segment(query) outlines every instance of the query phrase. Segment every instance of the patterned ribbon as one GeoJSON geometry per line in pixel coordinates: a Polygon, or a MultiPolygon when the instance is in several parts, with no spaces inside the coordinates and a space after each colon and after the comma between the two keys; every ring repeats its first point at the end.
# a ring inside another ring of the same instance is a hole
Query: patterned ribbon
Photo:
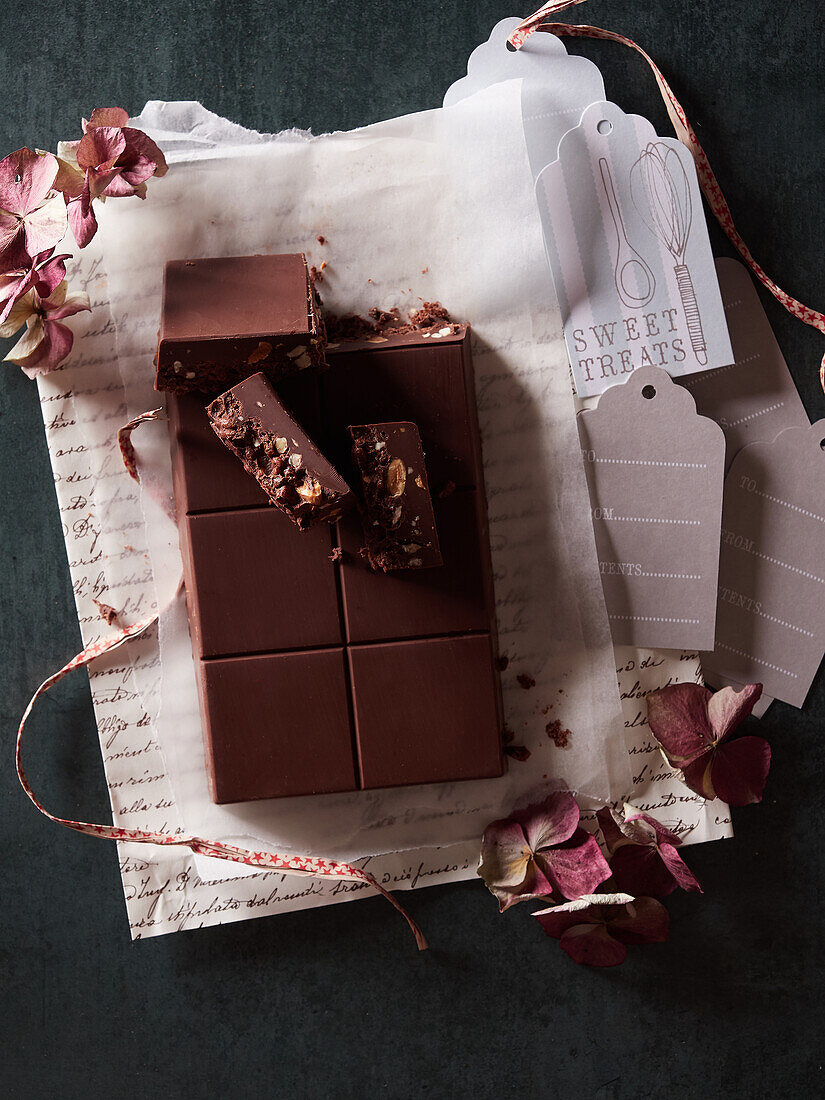
{"type": "MultiPolygon", "coordinates": [[[[616,42],[630,47],[642,56],[653,72],[677,137],[690,151],[694,159],[701,188],[712,211],[724,232],[758,279],[791,314],[825,334],[825,315],[804,305],[781,289],[756,261],[734,224],[730,209],[710,165],[707,157],[680,104],[659,68],[645,50],[632,40],[620,34],[589,25],[573,25],[546,21],[550,16],[564,9],[584,2],[584,0],[555,0],[544,5],[533,14],[522,21],[509,37],[509,42],[516,50],[521,48],[530,36],[537,31],[548,32],[558,36],[598,38],[616,42]]],[[[825,355],[820,366],[820,385],[825,391],[825,355]]]]}
{"type": "MultiPolygon", "coordinates": [[[[118,841],[188,848],[194,853],[282,873],[357,882],[378,891],[403,915],[414,935],[419,950],[427,950],[426,939],[417,924],[398,901],[366,871],[338,861],[302,856],[285,856],[273,852],[248,850],[191,835],[169,835],[73,820],[59,817],[46,810],[34,793],[22,765],[21,747],[24,728],[38,698],[72,671],[89,665],[98,658],[115,650],[129,641],[142,635],[158,620],[159,611],[145,618],[91,643],[39,686],[27,706],[18,726],[15,757],[17,776],[27,796],[38,810],[51,821],[84,834],[118,841]]],[[[154,410],[140,415],[118,430],[118,442],[125,465],[131,477],[139,482],[135,453],[131,443],[131,433],[139,424],[158,419],[161,410],[154,410]]],[[[105,604],[99,608],[103,620],[118,625],[116,614],[105,604]]]]}

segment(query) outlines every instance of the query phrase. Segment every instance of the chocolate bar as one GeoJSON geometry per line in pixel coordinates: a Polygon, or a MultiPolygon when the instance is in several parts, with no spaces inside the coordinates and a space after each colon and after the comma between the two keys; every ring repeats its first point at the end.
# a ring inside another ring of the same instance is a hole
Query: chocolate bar
{"type": "Polygon", "coordinates": [[[263,372],[274,382],[307,369],[324,367],[325,330],[303,253],[284,255],[216,258],[167,262],[164,274],[163,301],[156,361],[156,389],[177,393],[198,392],[214,396],[254,373],[263,372]]]}
{"type": "Polygon", "coordinates": [[[194,395],[168,395],[175,485],[192,641],[213,799],[224,802],[491,777],[502,774],[502,711],[497,669],[493,592],[468,331],[459,328],[433,346],[416,332],[376,342],[348,343],[333,350],[327,373],[308,372],[279,384],[278,393],[303,429],[348,476],[351,440],[347,428],[354,424],[416,423],[424,450],[427,480],[432,485],[434,468],[458,487],[449,494],[432,501],[443,566],[375,572],[359,554],[364,534],[356,511],[302,532],[271,504],[261,488],[211,430],[206,410],[194,395]]]}
{"type": "Polygon", "coordinates": [[[349,487],[283,405],[265,376],[259,372],[220,396],[208,406],[207,412],[213,431],[258,482],[269,498],[299,529],[304,530],[320,521],[332,522],[354,505],[354,497],[349,487]]]}
{"type": "Polygon", "coordinates": [[[363,506],[362,510],[367,558],[373,568],[386,572],[398,569],[429,568],[442,565],[421,440],[416,425],[409,421],[381,424],[350,426],[353,459],[360,475],[363,506]]]}

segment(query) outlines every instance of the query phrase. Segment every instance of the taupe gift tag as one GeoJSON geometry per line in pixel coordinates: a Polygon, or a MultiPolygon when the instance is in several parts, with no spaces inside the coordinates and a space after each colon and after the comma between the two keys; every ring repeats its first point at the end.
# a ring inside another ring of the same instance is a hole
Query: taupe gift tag
{"type": "Polygon", "coordinates": [[[693,398],[661,368],[638,368],[624,384],[613,387],[601,395],[597,408],[579,413],[579,430],[590,494],[595,537],[606,604],[614,643],[653,648],[702,649],[711,646],[714,634],[725,445],[724,433],[716,423],[697,414],[693,398]]]}
{"type": "Polygon", "coordinates": [[[715,651],[701,655],[709,682],[720,676],[743,683],[761,682],[767,695],[801,707],[825,649],[825,560],[822,551],[825,532],[825,419],[811,426],[783,430],[772,443],[756,443],[743,448],[735,458],[725,482],[715,651]]]}
{"type": "Polygon", "coordinates": [[[727,442],[726,468],[730,465],[738,451],[747,444],[759,441],[771,441],[787,427],[808,427],[809,419],[760,300],[752,278],[743,264],[736,260],[721,257],[715,261],[735,362],[711,371],[678,379],[679,383],[692,393],[699,413],[710,417],[722,426],[727,442]]]}

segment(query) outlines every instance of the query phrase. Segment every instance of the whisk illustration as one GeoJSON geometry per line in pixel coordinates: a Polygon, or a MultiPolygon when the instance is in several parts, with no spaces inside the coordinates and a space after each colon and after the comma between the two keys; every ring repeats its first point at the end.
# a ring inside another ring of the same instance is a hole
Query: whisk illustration
{"type": "Polygon", "coordinates": [[[662,142],[647,144],[632,167],[630,176],[631,194],[636,209],[649,230],[662,242],[673,258],[675,275],[684,311],[692,348],[699,365],[707,365],[707,349],[700,315],[689,269],[685,264],[686,249],[692,222],[692,197],[687,174],[676,150],[662,142]]]}

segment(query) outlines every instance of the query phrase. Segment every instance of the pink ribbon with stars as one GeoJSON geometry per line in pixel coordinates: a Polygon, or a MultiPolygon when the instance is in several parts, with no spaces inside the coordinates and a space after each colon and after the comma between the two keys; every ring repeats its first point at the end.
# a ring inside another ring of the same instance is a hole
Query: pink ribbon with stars
{"type": "MultiPolygon", "coordinates": [[[[509,37],[509,42],[517,51],[535,31],[549,32],[559,37],[586,37],[613,41],[630,47],[643,57],[653,72],[677,137],[690,151],[695,162],[700,185],[710,208],[726,235],[755,275],[783,307],[794,316],[825,334],[825,314],[804,305],[781,289],[756,261],[735,226],[730,209],[705,153],[680,104],[661,71],[645,50],[632,40],[620,34],[592,26],[549,22],[549,17],[584,0],[553,0],[522,21],[509,37]]],[[[825,391],[825,355],[820,364],[820,385],[825,391]]]]}

